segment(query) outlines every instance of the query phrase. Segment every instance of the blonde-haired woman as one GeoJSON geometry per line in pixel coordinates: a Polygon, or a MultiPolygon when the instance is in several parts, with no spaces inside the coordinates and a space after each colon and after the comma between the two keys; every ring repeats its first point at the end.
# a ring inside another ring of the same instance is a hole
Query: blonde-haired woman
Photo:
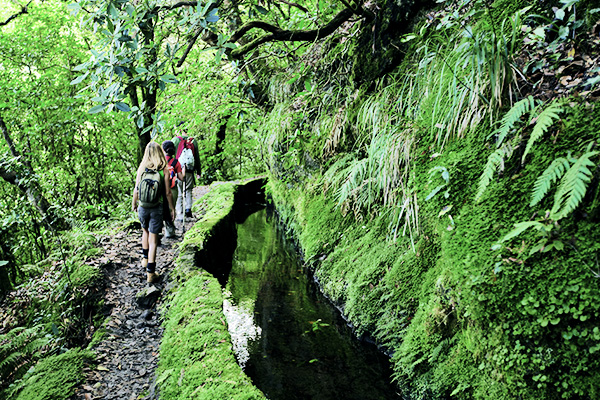
{"type": "Polygon", "coordinates": [[[173,219],[175,216],[175,210],[172,199],[170,184],[170,177],[167,162],[163,153],[162,147],[156,142],[150,142],[146,147],[144,157],[138,168],[132,203],[132,207],[133,211],[138,213],[139,218],[143,230],[142,241],[143,256],[142,265],[147,270],[147,282],[152,283],[157,281],[160,277],[155,273],[156,267],[156,254],[158,242],[158,234],[162,231],[163,223],[163,208],[164,199],[166,199],[173,219]],[[143,172],[147,170],[155,170],[159,172],[161,177],[159,184],[159,189],[158,193],[164,193],[164,196],[160,196],[160,201],[158,205],[154,207],[145,207],[138,205],[140,180],[143,172]]]}

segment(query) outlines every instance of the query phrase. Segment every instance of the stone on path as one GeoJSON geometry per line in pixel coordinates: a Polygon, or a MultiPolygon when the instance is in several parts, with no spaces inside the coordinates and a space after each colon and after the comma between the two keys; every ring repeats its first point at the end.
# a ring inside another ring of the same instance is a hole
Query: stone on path
{"type": "Polygon", "coordinates": [[[156,286],[151,285],[141,290],[141,291],[136,294],[136,301],[139,307],[143,309],[150,309],[156,302],[160,296],[161,292],[156,286]]]}

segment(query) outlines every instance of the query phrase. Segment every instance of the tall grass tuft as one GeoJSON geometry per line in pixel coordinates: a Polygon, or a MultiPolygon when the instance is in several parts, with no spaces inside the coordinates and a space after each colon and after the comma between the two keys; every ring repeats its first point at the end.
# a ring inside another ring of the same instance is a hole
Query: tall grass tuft
{"type": "MultiPolygon", "coordinates": [[[[494,120],[503,106],[512,103],[516,96],[515,76],[516,70],[511,57],[520,39],[520,29],[525,9],[518,12],[497,26],[493,18],[485,19],[480,11],[468,13],[455,23],[424,28],[427,38],[420,41],[413,59],[406,62],[387,86],[378,88],[372,95],[364,100],[358,110],[354,124],[357,140],[354,154],[340,159],[323,175],[328,187],[333,187],[340,207],[345,211],[351,211],[357,216],[372,214],[377,207],[383,206],[389,216],[389,234],[394,240],[400,235],[409,235],[414,247],[414,239],[419,233],[418,200],[416,193],[417,182],[410,179],[415,141],[424,133],[440,152],[449,141],[462,139],[485,118],[494,120]],[[475,25],[469,25],[470,19],[480,21],[475,25]]],[[[337,138],[340,134],[333,132],[331,137],[337,138]]],[[[331,151],[335,146],[326,148],[331,151]]]]}

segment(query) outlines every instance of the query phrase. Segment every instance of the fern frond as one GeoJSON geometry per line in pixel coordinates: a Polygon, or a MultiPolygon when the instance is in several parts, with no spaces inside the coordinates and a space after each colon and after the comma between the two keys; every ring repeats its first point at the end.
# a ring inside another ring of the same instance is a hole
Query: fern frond
{"type": "Polygon", "coordinates": [[[34,340],[29,343],[24,347],[23,351],[27,354],[32,355],[36,353],[49,343],[49,339],[46,337],[42,337],[34,340]]]}
{"type": "Polygon", "coordinates": [[[17,364],[17,363],[24,355],[23,353],[16,351],[18,352],[13,352],[8,355],[4,360],[0,361],[0,371],[8,370],[13,369],[11,368],[17,364]]]}
{"type": "Polygon", "coordinates": [[[537,118],[537,120],[526,146],[526,148],[522,157],[522,163],[524,163],[526,156],[530,151],[536,141],[540,139],[545,132],[553,125],[556,120],[560,119],[559,114],[563,112],[564,110],[561,102],[552,102],[541,112],[537,118]]]}
{"type": "Polygon", "coordinates": [[[500,172],[504,170],[504,166],[505,158],[509,159],[513,152],[513,146],[509,143],[507,143],[492,153],[489,157],[483,172],[479,179],[478,191],[475,197],[475,201],[479,201],[486,189],[489,185],[496,171],[500,172]]]}
{"type": "Polygon", "coordinates": [[[558,220],[563,218],[578,207],[585,195],[587,190],[587,186],[592,177],[592,173],[588,167],[593,167],[596,165],[589,159],[600,153],[597,151],[592,151],[584,154],[577,160],[565,174],[562,179],[556,193],[553,207],[551,211],[551,219],[558,220]]]}
{"type": "Polygon", "coordinates": [[[552,184],[559,180],[570,167],[569,161],[566,158],[560,157],[553,161],[550,165],[535,181],[531,199],[530,206],[534,206],[540,202],[551,188],[552,184]]]}
{"type": "Polygon", "coordinates": [[[35,326],[31,328],[18,327],[4,335],[0,335],[0,343],[3,343],[0,349],[0,382],[7,382],[8,378],[30,364],[33,358],[39,350],[50,341],[46,338],[40,338],[42,331],[40,326],[35,326]]]}
{"type": "Polygon", "coordinates": [[[539,230],[543,229],[545,225],[540,222],[536,221],[525,221],[527,222],[522,222],[514,224],[514,229],[505,235],[499,242],[504,242],[509,240],[517,236],[518,236],[526,230],[533,227],[539,230]]]}
{"type": "Polygon", "coordinates": [[[535,100],[531,95],[525,98],[514,104],[512,108],[503,116],[500,127],[496,130],[494,132],[497,136],[496,144],[498,149],[506,137],[517,121],[519,121],[521,117],[527,113],[532,111],[535,107],[535,100]]]}

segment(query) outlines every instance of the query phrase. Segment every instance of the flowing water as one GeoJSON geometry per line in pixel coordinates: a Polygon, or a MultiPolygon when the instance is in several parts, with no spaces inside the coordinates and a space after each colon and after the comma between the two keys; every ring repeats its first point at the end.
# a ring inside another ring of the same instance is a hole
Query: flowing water
{"type": "Polygon", "coordinates": [[[226,284],[224,308],[238,361],[246,373],[268,398],[273,400],[314,399],[358,400],[381,399],[399,399],[390,380],[389,360],[373,347],[356,339],[336,309],[329,304],[303,270],[295,250],[283,237],[277,226],[277,222],[264,209],[248,216],[244,222],[238,225],[238,243],[233,258],[232,269],[226,284]]]}

